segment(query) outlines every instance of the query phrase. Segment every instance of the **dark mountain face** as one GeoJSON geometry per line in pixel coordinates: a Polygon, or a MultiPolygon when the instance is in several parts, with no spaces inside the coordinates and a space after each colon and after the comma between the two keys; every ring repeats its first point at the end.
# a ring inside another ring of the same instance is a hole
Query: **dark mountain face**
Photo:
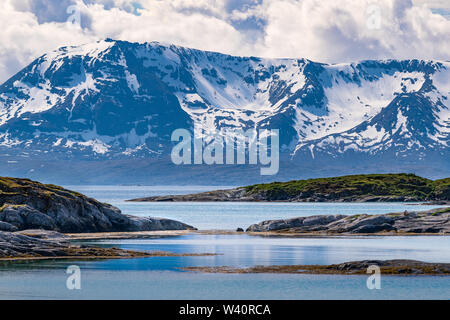
{"type": "Polygon", "coordinates": [[[190,117],[182,110],[177,98],[167,85],[162,81],[155,70],[143,70],[141,61],[136,55],[135,46],[122,43],[116,44],[106,42],[110,47],[102,52],[88,53],[71,56],[69,53],[76,48],[64,48],[59,50],[60,56],[52,59],[48,56],[41,57],[0,87],[4,105],[9,106],[6,111],[15,112],[5,116],[9,118],[2,126],[2,132],[21,141],[20,145],[21,149],[39,153],[45,151],[59,153],[67,153],[74,156],[83,155],[97,157],[108,152],[109,157],[133,147],[138,151],[144,149],[149,153],[157,154],[166,151],[167,145],[174,127],[189,128],[193,126],[190,117]]]}
{"type": "MultiPolygon", "coordinates": [[[[427,176],[445,176],[450,170],[449,159],[450,106],[448,98],[450,87],[450,62],[411,60],[364,61],[352,64],[327,65],[302,59],[265,59],[250,57],[238,57],[155,43],[141,44],[107,40],[76,47],[65,47],[42,56],[0,86],[0,173],[26,175],[39,178],[54,174],[57,181],[69,173],[56,169],[68,160],[77,167],[88,166],[76,175],[82,177],[97,172],[99,182],[127,181],[149,183],[160,174],[162,181],[170,174],[175,182],[181,176],[194,177],[192,183],[220,179],[214,172],[230,177],[229,182],[239,181],[242,172],[253,172],[250,167],[226,166],[219,168],[174,168],[169,159],[174,142],[169,139],[176,128],[192,130],[195,125],[224,136],[226,129],[278,129],[280,134],[281,165],[279,175],[271,178],[287,179],[318,175],[336,175],[341,173],[400,170],[416,171],[427,176]],[[103,163],[108,173],[100,173],[99,163],[103,163]]],[[[258,183],[260,176],[250,174],[247,179],[258,183]]]]}

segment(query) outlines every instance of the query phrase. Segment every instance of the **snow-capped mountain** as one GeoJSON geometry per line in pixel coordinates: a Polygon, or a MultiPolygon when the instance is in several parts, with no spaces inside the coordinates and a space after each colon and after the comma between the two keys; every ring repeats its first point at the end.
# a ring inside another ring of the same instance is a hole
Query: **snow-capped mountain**
{"type": "Polygon", "coordinates": [[[170,134],[177,128],[191,129],[194,125],[201,125],[206,131],[222,131],[227,128],[264,128],[279,129],[283,156],[293,163],[307,162],[345,161],[352,157],[366,163],[388,159],[395,161],[437,161],[448,165],[450,141],[450,62],[438,61],[408,60],[365,61],[351,64],[324,64],[302,59],[267,59],[252,57],[238,57],[152,42],[143,44],[106,40],[77,47],[64,47],[40,57],[0,86],[0,150],[11,157],[30,157],[42,159],[139,159],[162,158],[171,151],[170,134]]]}

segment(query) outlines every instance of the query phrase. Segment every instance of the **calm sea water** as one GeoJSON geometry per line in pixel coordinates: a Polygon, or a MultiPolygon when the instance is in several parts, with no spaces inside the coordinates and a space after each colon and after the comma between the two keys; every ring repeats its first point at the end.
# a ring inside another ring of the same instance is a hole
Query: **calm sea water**
{"type": "MultiPolygon", "coordinates": [[[[446,236],[380,237],[291,238],[250,236],[245,234],[233,235],[214,235],[193,234],[180,236],[151,239],[94,241],[88,243],[106,247],[113,246],[136,250],[161,250],[183,253],[216,253],[216,256],[182,257],[160,257],[118,260],[84,261],[47,261],[6,264],[0,265],[0,299],[211,299],[450,299],[450,277],[430,276],[382,276],[381,290],[368,290],[366,284],[367,276],[262,274],[207,274],[181,271],[184,266],[230,266],[245,267],[258,265],[327,264],[366,259],[414,259],[432,262],[450,262],[450,238],[446,236]],[[68,290],[65,285],[68,276],[65,272],[69,265],[78,265],[81,270],[81,290],[68,290]]],[[[272,204],[256,203],[126,203],[125,199],[152,195],[196,192],[214,189],[206,187],[173,188],[141,187],[72,187],[70,188],[115,205],[129,214],[159,216],[177,219],[203,229],[233,229],[238,226],[245,227],[252,223],[267,219],[293,217],[303,215],[333,213],[349,214],[364,213],[382,213],[398,211],[427,209],[431,206],[410,206],[403,204],[312,204],[276,203],[272,204]]]]}
{"type": "Polygon", "coordinates": [[[368,290],[366,286],[367,276],[255,274],[201,274],[164,271],[106,270],[100,272],[96,270],[82,270],[81,277],[81,290],[68,290],[65,285],[67,277],[63,270],[43,270],[4,272],[0,272],[0,299],[197,299],[281,299],[285,300],[296,299],[430,299],[450,299],[450,279],[446,277],[406,277],[390,276],[382,277],[381,290],[368,290]]]}
{"type": "Polygon", "coordinates": [[[66,186],[66,188],[71,189],[116,206],[121,209],[124,213],[139,216],[151,216],[168,218],[178,220],[191,225],[199,229],[221,229],[234,230],[239,227],[246,229],[251,224],[270,219],[279,219],[322,214],[374,214],[420,210],[427,210],[440,206],[418,205],[412,205],[412,203],[284,203],[240,202],[159,202],[153,203],[137,202],[126,202],[125,200],[149,196],[175,194],[183,194],[230,188],[230,186],[215,187],[209,186],[170,187],[152,186],[66,186]]]}
{"type": "Polygon", "coordinates": [[[242,267],[257,265],[289,264],[329,264],[352,260],[405,258],[429,261],[450,261],[450,241],[445,236],[421,237],[410,237],[308,238],[271,238],[242,235],[191,235],[153,239],[88,242],[102,246],[117,246],[122,248],[138,250],[167,250],[172,252],[217,253],[217,256],[183,257],[160,257],[118,260],[86,261],[46,261],[0,266],[0,299],[19,299],[140,299],[450,299],[450,277],[438,276],[381,276],[381,290],[368,290],[366,284],[367,276],[262,274],[208,274],[180,271],[181,266],[219,266],[228,265],[242,267]],[[78,265],[81,270],[81,290],[67,290],[66,285],[67,276],[64,271],[70,265],[78,265]]]}

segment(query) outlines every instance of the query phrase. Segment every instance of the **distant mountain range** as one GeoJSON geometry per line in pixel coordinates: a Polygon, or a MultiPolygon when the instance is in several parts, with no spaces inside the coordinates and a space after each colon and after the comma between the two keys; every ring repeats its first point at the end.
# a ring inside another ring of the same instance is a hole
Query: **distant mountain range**
{"type": "Polygon", "coordinates": [[[27,176],[45,181],[51,179],[60,183],[188,183],[235,184],[370,172],[412,172],[433,178],[447,177],[450,172],[450,61],[400,60],[365,61],[348,64],[323,64],[304,59],[268,59],[252,57],[238,57],[154,42],[141,44],[108,39],[76,47],[64,47],[40,57],[0,86],[0,175],[27,176]],[[222,132],[229,128],[279,129],[281,149],[280,170],[278,176],[260,177],[258,168],[249,166],[176,166],[170,163],[171,133],[178,128],[191,129],[198,124],[208,131],[222,132]]]}

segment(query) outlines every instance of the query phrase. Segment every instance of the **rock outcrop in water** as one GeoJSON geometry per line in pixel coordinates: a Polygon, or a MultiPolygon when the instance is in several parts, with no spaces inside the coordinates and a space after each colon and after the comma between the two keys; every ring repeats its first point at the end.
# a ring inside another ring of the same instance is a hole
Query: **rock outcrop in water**
{"type": "Polygon", "coordinates": [[[63,258],[66,259],[109,259],[146,257],[187,256],[208,256],[215,255],[210,253],[174,253],[162,251],[140,251],[126,250],[114,247],[106,248],[76,244],[67,241],[72,237],[54,231],[34,230],[28,230],[23,232],[8,232],[0,231],[0,261],[8,261],[63,258]]]}
{"type": "Polygon", "coordinates": [[[57,257],[67,257],[104,258],[108,257],[113,258],[124,257],[132,257],[147,256],[150,254],[146,252],[139,252],[117,249],[119,248],[102,248],[79,245],[71,244],[65,241],[60,240],[65,237],[62,234],[58,241],[52,241],[40,239],[16,233],[0,231],[0,259],[22,259],[42,258],[57,257]]]}
{"type": "Polygon", "coordinates": [[[267,220],[250,226],[246,231],[251,232],[313,233],[340,234],[372,234],[389,232],[395,234],[420,234],[424,233],[441,234],[450,234],[450,207],[448,208],[442,208],[419,212],[415,212],[391,213],[379,215],[369,215],[365,214],[348,216],[344,215],[321,215],[280,220],[267,220]]]}
{"type": "Polygon", "coordinates": [[[138,217],[122,214],[118,208],[85,196],[79,193],[54,185],[44,184],[26,179],[12,178],[6,178],[0,177],[0,231],[13,231],[29,229],[38,229],[53,230],[66,233],[93,232],[176,230],[195,229],[191,226],[177,221],[162,218],[138,217]]]}
{"type": "Polygon", "coordinates": [[[379,267],[382,274],[399,275],[450,275],[450,263],[430,263],[419,261],[402,259],[396,260],[373,260],[353,261],[330,265],[285,265],[263,266],[257,266],[245,268],[231,267],[226,266],[218,267],[186,267],[181,269],[188,271],[193,271],[209,273],[283,273],[306,274],[366,274],[369,267],[374,265],[379,267]]]}

